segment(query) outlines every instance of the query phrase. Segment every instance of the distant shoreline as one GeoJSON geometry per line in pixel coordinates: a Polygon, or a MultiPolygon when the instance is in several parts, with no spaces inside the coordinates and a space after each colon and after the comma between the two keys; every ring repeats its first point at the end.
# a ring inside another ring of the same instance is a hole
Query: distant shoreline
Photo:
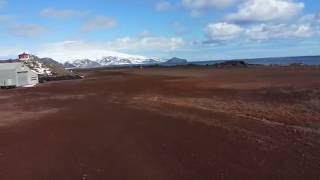
{"type": "Polygon", "coordinates": [[[210,65],[223,62],[230,61],[244,61],[250,64],[272,65],[288,65],[296,63],[299,63],[307,65],[320,65],[320,55],[318,56],[302,56],[282,57],[267,57],[263,58],[243,59],[238,59],[222,60],[218,60],[198,61],[192,61],[188,63],[200,65],[205,65],[207,62],[210,65]]]}

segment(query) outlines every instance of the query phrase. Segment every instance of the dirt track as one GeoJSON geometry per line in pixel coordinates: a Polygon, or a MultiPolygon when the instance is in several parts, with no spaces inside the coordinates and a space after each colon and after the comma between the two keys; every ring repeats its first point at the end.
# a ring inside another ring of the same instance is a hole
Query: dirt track
{"type": "Polygon", "coordinates": [[[184,69],[156,68],[141,70],[137,69],[82,71],[86,78],[82,80],[56,82],[44,84],[34,88],[18,89],[0,92],[0,180],[62,180],[79,179],[85,180],[128,179],[175,180],[186,179],[193,180],[260,179],[297,179],[320,180],[320,68],[261,68],[239,69],[202,69],[194,68],[184,69]]]}

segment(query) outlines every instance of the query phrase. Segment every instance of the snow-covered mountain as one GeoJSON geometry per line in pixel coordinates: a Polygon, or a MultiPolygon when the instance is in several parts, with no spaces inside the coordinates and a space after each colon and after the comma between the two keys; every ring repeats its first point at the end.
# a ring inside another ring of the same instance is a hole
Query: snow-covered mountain
{"type": "Polygon", "coordinates": [[[115,56],[106,56],[108,57],[104,57],[101,59],[96,61],[102,66],[117,65],[133,64],[133,62],[137,59],[129,58],[123,58],[115,56]]]}
{"type": "Polygon", "coordinates": [[[76,60],[71,63],[70,63],[73,67],[84,68],[92,68],[99,67],[102,66],[98,63],[94,61],[92,61],[88,59],[80,59],[82,60],[78,59],[80,60],[76,60]]]}
{"type": "Polygon", "coordinates": [[[94,60],[86,59],[79,59],[72,61],[68,61],[64,63],[64,66],[67,68],[93,68],[107,66],[129,65],[140,64],[154,64],[161,63],[161,60],[156,58],[147,58],[139,56],[126,57],[116,56],[106,56],[99,59],[94,60]]]}

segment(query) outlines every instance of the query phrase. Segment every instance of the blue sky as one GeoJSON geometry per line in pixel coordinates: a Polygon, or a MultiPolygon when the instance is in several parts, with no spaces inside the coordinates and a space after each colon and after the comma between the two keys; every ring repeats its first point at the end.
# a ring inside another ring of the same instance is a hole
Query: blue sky
{"type": "Polygon", "coordinates": [[[169,58],[173,55],[191,60],[208,60],[283,56],[320,55],[320,1],[310,0],[135,0],[57,0],[53,1],[31,0],[27,2],[19,0],[0,0],[0,59],[13,58],[21,51],[26,51],[44,57],[51,57],[60,61],[64,61],[76,58],[98,58],[104,56],[118,54],[131,56],[136,55],[147,57],[169,58]]]}

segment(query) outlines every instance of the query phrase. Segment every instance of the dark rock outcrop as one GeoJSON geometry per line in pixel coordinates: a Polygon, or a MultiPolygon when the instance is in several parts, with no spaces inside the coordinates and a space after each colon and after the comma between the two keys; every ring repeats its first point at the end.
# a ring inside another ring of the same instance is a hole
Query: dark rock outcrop
{"type": "Polygon", "coordinates": [[[244,61],[225,61],[225,62],[214,64],[215,67],[223,68],[228,67],[246,67],[249,65],[244,61]]]}
{"type": "Polygon", "coordinates": [[[185,65],[189,62],[185,59],[177,58],[178,57],[174,57],[170,59],[164,63],[162,64],[167,65],[173,66],[180,65],[185,65]]]}

